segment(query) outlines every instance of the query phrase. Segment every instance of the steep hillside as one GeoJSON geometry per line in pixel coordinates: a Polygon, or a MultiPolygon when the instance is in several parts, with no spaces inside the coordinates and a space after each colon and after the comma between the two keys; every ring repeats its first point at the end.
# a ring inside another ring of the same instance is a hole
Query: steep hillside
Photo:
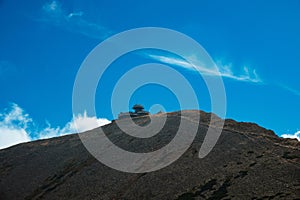
{"type": "MultiPolygon", "coordinates": [[[[172,140],[178,128],[179,120],[182,115],[193,124],[197,113],[201,112],[201,122],[195,139],[191,147],[176,161],[167,167],[154,172],[138,174],[125,173],[109,168],[90,155],[81,142],[77,134],[56,138],[17,145],[0,151],[0,200],[25,199],[133,199],[300,199],[300,143],[296,140],[279,138],[271,131],[252,123],[240,123],[233,120],[226,120],[220,139],[209,155],[202,159],[198,159],[198,153],[208,127],[210,114],[200,111],[183,111],[181,112],[168,113],[167,121],[160,133],[150,139],[136,139],[123,133],[114,122],[103,127],[106,134],[113,142],[124,149],[137,152],[145,152],[161,148],[172,140]]],[[[144,116],[135,120],[137,124],[142,125],[148,123],[144,116]]],[[[98,132],[98,128],[81,134],[88,134],[98,132]]],[[[160,118],[163,114],[153,116],[160,118]]]]}

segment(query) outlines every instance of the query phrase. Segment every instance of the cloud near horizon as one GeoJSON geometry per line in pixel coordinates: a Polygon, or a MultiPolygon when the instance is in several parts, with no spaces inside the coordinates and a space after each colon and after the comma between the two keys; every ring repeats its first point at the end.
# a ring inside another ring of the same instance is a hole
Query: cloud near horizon
{"type": "Polygon", "coordinates": [[[250,82],[255,83],[261,83],[263,82],[259,77],[255,69],[253,70],[246,66],[243,67],[242,72],[238,74],[238,73],[234,72],[232,67],[232,63],[226,64],[225,64],[221,62],[217,62],[214,68],[208,68],[204,66],[204,65],[200,63],[199,59],[194,56],[190,56],[190,60],[194,63],[190,63],[184,59],[172,56],[148,54],[147,53],[147,57],[166,64],[176,65],[176,66],[184,68],[188,70],[195,71],[196,73],[197,69],[201,74],[208,76],[219,76],[232,79],[238,81],[250,82]]]}
{"type": "Polygon", "coordinates": [[[75,117],[62,128],[58,127],[53,127],[48,122],[46,127],[42,129],[38,129],[33,120],[23,109],[13,102],[10,107],[6,109],[3,113],[0,113],[0,149],[6,148],[17,144],[31,141],[41,139],[56,137],[75,133],[82,132],[93,129],[100,126],[110,123],[110,121],[104,118],[99,118],[87,116],[86,112],[81,115],[75,117]]]}
{"type": "Polygon", "coordinates": [[[72,12],[68,12],[63,8],[61,3],[58,1],[54,0],[52,1],[44,4],[42,8],[43,13],[42,17],[38,19],[38,21],[45,22],[52,24],[66,30],[84,35],[91,38],[103,40],[107,38],[108,36],[112,35],[112,31],[107,28],[106,27],[96,23],[89,21],[84,18],[84,12],[82,11],[72,12]]]}
{"type": "Polygon", "coordinates": [[[300,131],[295,132],[297,133],[291,134],[282,134],[281,136],[282,138],[286,138],[297,139],[299,142],[300,140],[300,131]]]}

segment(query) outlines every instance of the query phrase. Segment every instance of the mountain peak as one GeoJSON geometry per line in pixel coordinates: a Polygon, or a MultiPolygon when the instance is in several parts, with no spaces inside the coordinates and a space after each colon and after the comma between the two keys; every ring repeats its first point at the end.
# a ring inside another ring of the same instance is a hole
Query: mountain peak
{"type": "MultiPolygon", "coordinates": [[[[101,163],[88,153],[77,134],[22,144],[0,151],[0,199],[252,199],[270,199],[274,198],[295,199],[299,198],[300,185],[299,181],[300,159],[300,144],[293,140],[278,138],[273,131],[265,129],[253,123],[237,122],[231,119],[226,119],[222,133],[215,147],[205,158],[199,160],[198,153],[212,117],[212,125],[219,125],[218,121],[222,119],[213,114],[195,110],[188,110],[168,113],[161,113],[150,116],[158,119],[167,118],[164,128],[156,135],[148,139],[135,138],[124,133],[117,125],[116,121],[101,128],[113,143],[123,149],[139,153],[153,151],[161,148],[167,144],[173,139],[181,119],[188,120],[192,123],[197,123],[196,117],[200,112],[200,123],[197,134],[192,144],[180,158],[170,165],[162,169],[149,173],[126,173],[111,168],[101,163]]],[[[148,123],[147,116],[133,118],[135,123],[142,126],[148,123]]],[[[80,134],[85,135],[99,133],[99,128],[80,134]]],[[[124,123],[127,119],[121,119],[124,123]]]]}

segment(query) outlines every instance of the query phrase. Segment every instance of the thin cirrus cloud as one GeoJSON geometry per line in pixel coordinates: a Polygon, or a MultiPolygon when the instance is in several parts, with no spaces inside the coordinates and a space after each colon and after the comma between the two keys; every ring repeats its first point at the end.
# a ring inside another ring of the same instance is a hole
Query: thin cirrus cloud
{"type": "MultiPolygon", "coordinates": [[[[109,29],[101,25],[89,21],[84,18],[84,12],[80,11],[76,12],[68,12],[64,9],[59,1],[54,0],[43,5],[42,10],[44,14],[40,21],[51,23],[69,31],[79,33],[88,37],[103,40],[110,36],[113,32],[109,29]]],[[[212,69],[207,68],[201,64],[197,64],[197,59],[193,58],[196,64],[196,68],[204,75],[215,76],[220,76],[228,78],[239,81],[258,83],[262,82],[255,70],[252,70],[248,67],[244,66],[242,72],[238,74],[232,70],[232,64],[225,64],[218,62],[216,67],[212,69]]],[[[189,70],[195,70],[193,66],[185,60],[174,57],[169,56],[161,55],[148,54],[148,57],[161,62],[176,65],[185,68],[189,70]]]]}
{"type": "Polygon", "coordinates": [[[147,54],[146,57],[150,58],[157,61],[167,64],[176,65],[176,66],[184,68],[188,70],[195,71],[196,73],[196,70],[200,72],[204,75],[211,76],[219,76],[232,79],[238,81],[250,82],[255,83],[262,83],[262,81],[259,77],[255,70],[252,70],[248,67],[244,66],[242,72],[238,74],[233,71],[232,68],[232,64],[224,64],[221,62],[217,62],[217,63],[214,68],[209,68],[205,67],[202,63],[201,65],[199,61],[195,56],[190,56],[190,58],[193,62],[194,63],[189,63],[189,62],[183,59],[171,56],[159,55],[151,54],[147,54]]]}
{"type": "Polygon", "coordinates": [[[177,66],[194,72],[199,71],[202,75],[213,76],[218,76],[228,78],[237,81],[247,82],[259,84],[265,84],[274,86],[282,89],[296,96],[300,97],[300,91],[283,84],[275,84],[269,83],[261,79],[257,73],[255,69],[252,69],[246,66],[243,67],[238,74],[235,69],[234,71],[232,63],[226,64],[221,61],[216,61],[215,67],[211,68],[206,67],[194,56],[190,56],[189,58],[192,62],[192,64],[185,60],[179,57],[175,57],[168,54],[167,55],[159,54],[161,55],[150,53],[144,53],[143,56],[163,63],[177,66]]]}
{"type": "Polygon", "coordinates": [[[86,112],[81,115],[75,117],[62,128],[58,127],[52,127],[48,122],[46,127],[42,129],[38,129],[33,120],[23,109],[16,104],[12,103],[9,108],[5,109],[0,115],[0,149],[6,148],[17,144],[31,141],[41,139],[56,137],[70,134],[75,133],[82,132],[93,129],[100,126],[110,123],[110,121],[104,118],[99,118],[87,116],[86,112]]]}
{"type": "MultiPolygon", "coordinates": [[[[42,6],[42,11],[43,15],[37,20],[39,21],[52,24],[66,30],[84,35],[90,38],[98,39],[103,40],[107,38],[113,34],[113,31],[102,25],[89,21],[84,18],[84,11],[71,12],[67,12],[63,7],[60,1],[54,0],[53,1],[46,3],[42,6]]],[[[147,54],[148,57],[161,62],[178,66],[192,71],[193,70],[195,71],[194,67],[204,75],[213,76],[219,76],[227,78],[238,81],[268,84],[260,78],[255,69],[245,66],[241,68],[240,72],[236,72],[238,71],[232,67],[232,63],[216,62],[216,67],[212,68],[207,68],[203,65],[197,63],[199,60],[193,56],[193,61],[194,66],[182,59],[175,57],[163,55],[147,54]]],[[[297,96],[300,96],[300,91],[294,89],[288,86],[284,85],[277,85],[282,89],[287,91],[297,96]]],[[[0,74],[1,77],[1,71],[0,74]]]]}
{"type": "Polygon", "coordinates": [[[300,91],[299,91],[288,86],[282,84],[278,84],[279,87],[290,92],[295,95],[300,97],[300,91]]]}
{"type": "Polygon", "coordinates": [[[66,30],[84,35],[90,38],[98,39],[102,40],[105,39],[112,34],[112,31],[107,28],[106,27],[96,23],[89,21],[84,18],[84,13],[83,11],[73,12],[67,12],[64,8],[63,10],[62,4],[58,1],[54,1],[46,3],[43,5],[42,10],[43,16],[37,20],[39,21],[49,23],[59,27],[66,30]]]}

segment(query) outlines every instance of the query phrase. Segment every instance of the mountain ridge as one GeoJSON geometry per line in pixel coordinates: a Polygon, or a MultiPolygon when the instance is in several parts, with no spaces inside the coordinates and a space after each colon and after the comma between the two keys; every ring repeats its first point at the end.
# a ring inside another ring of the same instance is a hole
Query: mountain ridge
{"type": "MultiPolygon", "coordinates": [[[[203,159],[198,159],[198,152],[202,143],[212,115],[215,123],[222,119],[213,114],[193,110],[158,114],[152,116],[157,118],[167,115],[166,126],[161,132],[160,138],[156,137],[143,141],[124,136],[122,131],[116,126],[116,122],[101,127],[110,139],[121,147],[133,151],[149,151],[149,149],[158,148],[168,143],[173,137],[181,117],[185,117],[193,121],[196,115],[200,113],[200,125],[195,140],[188,150],[176,161],[170,165],[160,170],[148,173],[134,174],[121,172],[110,168],[99,162],[87,152],[80,140],[78,134],[21,144],[0,151],[0,199],[227,199],[277,199],[281,198],[290,199],[300,198],[300,178],[299,174],[300,166],[300,144],[297,140],[280,138],[272,131],[259,126],[255,123],[237,122],[231,119],[226,119],[222,133],[216,145],[210,153],[203,159]]],[[[147,123],[144,117],[134,119],[139,126],[147,123]]],[[[98,128],[79,134],[96,133],[98,128]]]]}

